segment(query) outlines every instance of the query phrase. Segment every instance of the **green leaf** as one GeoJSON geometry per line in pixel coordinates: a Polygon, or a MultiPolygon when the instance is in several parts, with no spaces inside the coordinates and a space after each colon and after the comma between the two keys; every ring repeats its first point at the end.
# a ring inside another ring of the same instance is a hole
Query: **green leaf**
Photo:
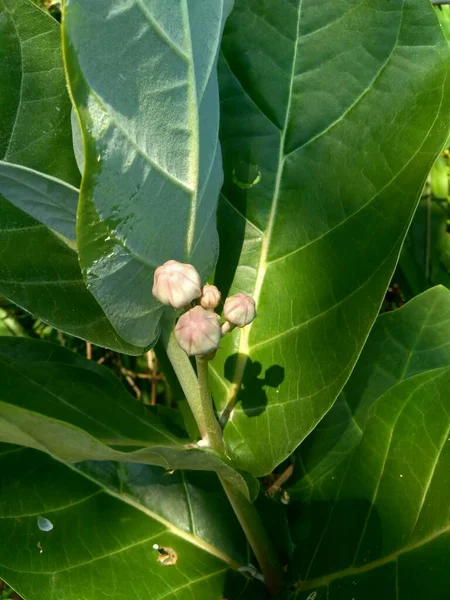
{"type": "Polygon", "coordinates": [[[329,410],[352,370],[378,312],[427,173],[446,140],[450,106],[448,89],[449,51],[430,4],[416,0],[374,0],[263,2],[238,0],[224,32],[219,76],[221,88],[221,134],[225,179],[219,215],[221,250],[215,278],[222,293],[244,291],[256,298],[258,315],[253,324],[226,337],[212,367],[215,400],[226,424],[224,434],[229,453],[239,466],[258,476],[269,472],[294,450],[329,410]]]}
{"type": "Polygon", "coordinates": [[[148,469],[136,470],[132,466],[122,475],[123,491],[109,487],[101,474],[98,482],[93,475],[87,479],[67,466],[34,451],[5,446],[0,456],[2,476],[2,500],[0,506],[0,537],[6,542],[0,545],[0,576],[27,600],[50,600],[63,597],[67,600],[97,600],[102,597],[112,597],[116,600],[186,599],[207,600],[225,598],[229,600],[263,600],[266,594],[260,584],[235,571],[241,565],[234,557],[241,539],[236,521],[232,515],[228,523],[229,539],[223,540],[224,523],[214,518],[214,513],[220,508],[222,500],[188,477],[185,488],[176,481],[172,486],[169,476],[165,484],[148,469]],[[152,546],[156,545],[173,549],[178,557],[175,565],[165,565],[157,561],[158,553],[152,546]],[[49,522],[53,527],[48,532],[39,528],[38,517],[49,522]],[[200,518],[196,525],[187,523],[188,518],[200,518]],[[164,503],[163,488],[166,492],[166,504],[158,506],[159,502],[164,503]]]}
{"type": "Polygon", "coordinates": [[[443,288],[435,288],[413,300],[403,308],[380,317],[372,331],[365,349],[341,397],[324,420],[322,430],[314,433],[300,449],[298,465],[300,470],[299,479],[289,490],[292,533],[298,550],[292,564],[299,591],[289,598],[306,599],[314,590],[317,598],[336,600],[352,596],[366,598],[406,598],[445,597],[448,586],[447,573],[441,558],[448,547],[450,526],[449,517],[450,367],[450,292],[443,288]],[[344,402],[348,412],[344,416],[344,402]]]}
{"type": "Polygon", "coordinates": [[[61,180],[21,166],[0,161],[0,191],[6,198],[10,202],[37,220],[70,240],[76,240],[76,215],[79,190],[61,180]]]}
{"type": "Polygon", "coordinates": [[[147,407],[135,401],[125,390],[119,380],[104,375],[104,368],[80,357],[75,361],[70,351],[55,345],[52,353],[48,352],[49,345],[44,346],[42,357],[36,346],[23,339],[10,340],[7,336],[0,345],[0,371],[2,383],[0,390],[0,441],[18,444],[42,450],[63,461],[76,462],[86,460],[115,460],[155,465],[169,469],[187,469],[216,471],[233,484],[248,498],[253,500],[258,494],[258,482],[237,472],[229,459],[211,450],[201,449],[190,441],[182,428],[181,422],[176,422],[177,413],[161,407],[147,407]],[[3,351],[12,345],[14,354],[3,351]]]}
{"type": "Polygon", "coordinates": [[[10,163],[16,163],[61,179],[75,186],[79,184],[79,174],[73,153],[70,124],[71,106],[66,87],[61,53],[60,28],[58,23],[28,0],[0,0],[0,35],[2,42],[0,49],[0,69],[2,76],[0,87],[0,159],[10,163]]]}
{"type": "Polygon", "coordinates": [[[83,273],[90,289],[121,336],[132,344],[148,346],[157,340],[163,308],[152,296],[154,269],[170,258],[193,264],[205,280],[212,271],[217,257],[216,206],[222,180],[221,154],[218,139],[219,106],[217,85],[216,62],[224,22],[232,4],[231,0],[188,1],[172,3],[156,3],[149,0],[135,0],[125,3],[115,0],[106,4],[82,0],[66,0],[63,18],[63,42],[69,83],[83,131],[85,164],[78,217],[78,245],[83,273]]]}
{"type": "Polygon", "coordinates": [[[142,464],[93,461],[76,464],[76,469],[81,473],[101,484],[116,494],[151,511],[180,529],[199,538],[223,552],[239,563],[244,564],[248,559],[248,548],[245,536],[215,474],[206,472],[186,471],[167,472],[157,467],[142,464]]]}
{"type": "Polygon", "coordinates": [[[30,217],[0,196],[0,293],[47,323],[67,333],[90,341],[95,344],[131,355],[143,354],[144,349],[129,344],[120,338],[87,288],[81,275],[76,252],[43,225],[30,217]]]}
{"type": "MultiPolygon", "coordinates": [[[[10,163],[16,163],[75,185],[79,185],[79,174],[73,153],[70,125],[71,106],[65,82],[61,53],[60,28],[57,22],[27,0],[0,0],[0,68],[2,75],[0,86],[0,157],[10,163]]],[[[120,338],[85,285],[79,267],[77,254],[53,233],[0,196],[0,293],[54,327],[102,346],[130,354],[141,354],[145,349],[127,343],[120,338]]],[[[43,220],[41,208],[24,203],[23,195],[20,206],[43,220]]],[[[39,176],[22,168],[21,173],[28,178],[32,177],[34,188],[39,176]]],[[[11,172],[21,170],[16,164],[3,168],[11,172]]]]}
{"type": "Polygon", "coordinates": [[[333,475],[333,470],[346,459],[360,441],[370,409],[382,395],[402,381],[418,374],[450,365],[450,291],[440,286],[432,289],[413,299],[400,309],[382,315],[377,319],[362,353],[349,380],[332,408],[298,450],[302,472],[307,473],[301,480],[308,490],[312,481],[317,482],[323,477],[327,478],[333,475]]]}

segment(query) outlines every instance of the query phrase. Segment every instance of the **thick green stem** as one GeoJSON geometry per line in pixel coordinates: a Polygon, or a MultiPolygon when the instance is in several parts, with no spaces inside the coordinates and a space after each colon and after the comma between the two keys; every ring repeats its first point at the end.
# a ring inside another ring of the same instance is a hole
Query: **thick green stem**
{"type": "MultiPolygon", "coordinates": [[[[173,332],[169,333],[169,328],[162,328],[161,341],[163,345],[195,418],[203,441],[210,447],[225,455],[221,429],[214,413],[212,401],[208,383],[208,361],[202,357],[197,358],[197,377],[186,353],[180,348],[173,332]]],[[[277,556],[255,508],[249,501],[228,482],[219,476],[221,483],[245,534],[255,555],[264,578],[266,586],[271,594],[278,595],[283,589],[283,573],[277,556]]]]}
{"type": "Polygon", "coordinates": [[[228,482],[220,477],[221,483],[245,534],[255,555],[264,578],[266,587],[272,595],[277,596],[283,591],[284,585],[284,580],[282,568],[274,549],[255,508],[247,499],[228,482]]]}
{"type": "Polygon", "coordinates": [[[222,438],[222,432],[213,410],[212,401],[209,392],[207,380],[207,373],[208,365],[199,360],[197,363],[199,370],[199,379],[196,375],[188,357],[184,351],[180,348],[173,332],[169,333],[164,327],[161,336],[161,341],[164,347],[188,402],[198,426],[202,439],[206,445],[220,452],[224,450],[222,438]]]}
{"type": "Polygon", "coordinates": [[[213,404],[209,388],[208,379],[208,361],[202,357],[196,357],[198,384],[203,417],[210,441],[210,445],[223,453],[224,451],[224,447],[222,437],[222,430],[216,418],[213,408],[213,404]]]}

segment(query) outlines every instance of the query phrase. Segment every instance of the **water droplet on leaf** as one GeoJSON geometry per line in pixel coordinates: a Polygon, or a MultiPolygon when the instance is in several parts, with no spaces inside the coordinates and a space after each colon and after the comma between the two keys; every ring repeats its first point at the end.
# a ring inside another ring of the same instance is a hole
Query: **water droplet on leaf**
{"type": "Polygon", "coordinates": [[[53,529],[53,525],[50,520],[44,517],[40,516],[38,516],[37,521],[38,527],[41,531],[46,532],[50,531],[53,529]]]}

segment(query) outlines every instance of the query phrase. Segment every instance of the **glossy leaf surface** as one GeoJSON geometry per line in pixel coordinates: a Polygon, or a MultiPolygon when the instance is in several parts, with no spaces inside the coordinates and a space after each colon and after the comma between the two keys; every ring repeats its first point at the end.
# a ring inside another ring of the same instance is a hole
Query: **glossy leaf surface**
{"type": "Polygon", "coordinates": [[[258,482],[237,473],[228,459],[190,443],[176,412],[167,409],[147,407],[137,402],[126,392],[121,383],[109,374],[105,374],[105,368],[79,357],[75,360],[71,352],[55,345],[49,354],[49,345],[45,345],[41,356],[36,344],[24,339],[12,340],[6,336],[0,345],[0,371],[2,383],[0,390],[0,441],[24,445],[47,452],[63,461],[76,462],[86,460],[116,460],[156,465],[169,469],[209,470],[219,472],[245,495],[254,499],[258,492],[258,482]]]}
{"type": "Polygon", "coordinates": [[[342,394],[350,413],[344,428],[343,409],[338,410],[339,401],[326,417],[329,431],[307,439],[305,452],[299,454],[298,467],[301,479],[289,489],[293,539],[299,549],[293,560],[293,572],[298,583],[298,592],[287,597],[306,600],[313,591],[318,599],[341,600],[351,594],[355,597],[396,599],[435,597],[445,597],[448,584],[447,571],[442,560],[449,550],[450,384],[450,292],[443,288],[435,288],[413,300],[403,308],[379,318],[356,368],[342,394]]]}
{"type": "Polygon", "coordinates": [[[76,215],[79,190],[63,181],[25,167],[0,161],[0,191],[7,200],[43,224],[54,230],[70,240],[75,240],[76,215]]]}
{"type": "MultiPolygon", "coordinates": [[[[202,494],[202,490],[194,484],[188,484],[192,496],[187,499],[184,490],[169,492],[163,516],[153,507],[140,505],[133,497],[133,485],[138,484],[138,492],[151,497],[159,494],[158,483],[142,474],[139,483],[131,478],[129,488],[125,478],[124,494],[92,479],[88,480],[68,467],[32,450],[4,446],[0,455],[2,478],[2,497],[0,505],[0,532],[3,542],[0,548],[0,575],[27,600],[49,600],[63,597],[68,600],[96,600],[102,597],[113,597],[118,600],[128,600],[131,594],[137,600],[176,600],[224,598],[231,600],[261,600],[266,597],[260,585],[234,571],[240,565],[230,554],[199,536],[180,527],[180,509],[192,515],[196,514],[195,493],[202,494]],[[154,544],[175,550],[177,556],[176,565],[165,565],[158,561],[158,552],[153,548],[154,544]],[[51,530],[42,530],[43,519],[52,526],[51,530]]],[[[232,551],[239,538],[236,520],[228,523],[230,537],[227,543],[232,551]]],[[[209,529],[202,532],[214,539],[216,523],[206,520],[202,524],[209,529]]],[[[212,512],[220,506],[211,494],[208,501],[212,512]]]]}
{"type": "Polygon", "coordinates": [[[258,315],[252,325],[225,338],[213,364],[214,396],[224,418],[226,443],[237,464],[257,475],[267,473],[290,454],[328,411],[351,372],[378,311],[428,170],[446,140],[450,106],[448,90],[449,50],[430,6],[417,0],[346,0],[261,2],[238,0],[225,29],[219,75],[221,90],[221,139],[224,158],[225,183],[219,214],[221,249],[215,280],[222,293],[244,291],[256,298],[258,315]]]}
{"type": "MultiPolygon", "coordinates": [[[[4,161],[24,166],[75,185],[79,185],[79,174],[73,153],[70,124],[70,104],[65,81],[61,53],[60,28],[58,23],[27,0],[1,0],[0,5],[0,68],[2,75],[0,82],[0,156],[4,161]]],[[[77,254],[48,229],[0,196],[0,293],[44,321],[65,332],[88,340],[98,345],[131,354],[141,354],[145,349],[127,343],[120,338],[85,285],[79,267],[77,254]]],[[[37,217],[38,206],[23,205],[23,198],[19,206],[30,211],[37,217]]],[[[16,166],[11,166],[11,170],[21,170],[16,166]]]]}
{"type": "Polygon", "coordinates": [[[79,210],[78,245],[83,272],[89,287],[122,337],[135,345],[153,345],[159,334],[159,322],[163,308],[152,296],[154,270],[168,259],[194,264],[204,280],[212,272],[217,256],[216,207],[222,180],[221,154],[218,139],[219,108],[216,61],[224,23],[232,4],[231,0],[183,1],[164,3],[142,0],[96,3],[89,0],[67,0],[64,13],[64,46],[69,83],[83,130],[85,163],[79,210]]]}

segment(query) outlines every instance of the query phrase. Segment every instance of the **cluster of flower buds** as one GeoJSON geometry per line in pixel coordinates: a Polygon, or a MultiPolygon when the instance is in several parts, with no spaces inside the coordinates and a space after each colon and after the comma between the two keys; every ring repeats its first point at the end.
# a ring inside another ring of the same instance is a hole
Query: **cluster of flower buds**
{"type": "Polygon", "coordinates": [[[152,293],[157,300],[163,304],[178,309],[185,308],[186,312],[179,318],[175,328],[175,336],[182,349],[189,355],[209,356],[217,350],[222,336],[231,331],[236,327],[243,327],[252,322],[256,315],[255,302],[248,294],[241,293],[228,297],[225,301],[223,310],[225,321],[222,325],[219,316],[215,311],[221,300],[221,293],[215,285],[206,285],[201,288],[200,276],[192,265],[180,263],[174,260],[170,260],[156,269],[152,293]],[[190,306],[197,299],[200,304],[190,306]]]}

